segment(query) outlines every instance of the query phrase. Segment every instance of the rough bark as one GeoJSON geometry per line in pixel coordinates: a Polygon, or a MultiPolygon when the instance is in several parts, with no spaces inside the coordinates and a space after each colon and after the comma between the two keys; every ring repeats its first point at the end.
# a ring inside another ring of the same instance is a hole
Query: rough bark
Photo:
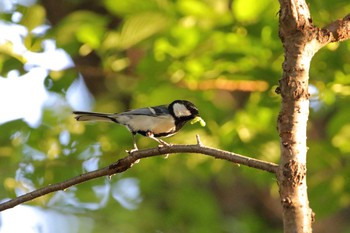
{"type": "Polygon", "coordinates": [[[313,45],[315,36],[315,29],[312,23],[308,7],[304,1],[292,0],[289,1],[281,0],[280,19],[279,17],[280,28],[279,35],[283,44],[285,57],[283,65],[283,72],[277,91],[281,94],[282,100],[281,110],[278,119],[278,129],[280,137],[281,147],[281,157],[278,175],[278,179],[280,190],[280,196],[283,210],[284,232],[312,232],[311,224],[313,217],[313,213],[309,206],[307,191],[306,176],[306,156],[307,152],[306,137],[307,122],[309,113],[309,95],[308,91],[309,69],[311,59],[317,50],[313,45]]]}
{"type": "Polygon", "coordinates": [[[341,19],[335,21],[321,29],[317,27],[313,24],[308,6],[304,0],[280,0],[279,35],[283,44],[285,59],[283,63],[283,72],[276,92],[281,94],[282,100],[281,109],[278,119],[278,128],[280,139],[281,157],[278,174],[277,175],[279,184],[281,201],[283,210],[284,232],[312,232],[312,223],[314,219],[314,214],[309,206],[307,191],[306,176],[306,159],[307,153],[306,134],[309,111],[309,97],[308,88],[310,63],[312,58],[317,51],[328,43],[342,41],[350,38],[350,14],[341,19]]]}

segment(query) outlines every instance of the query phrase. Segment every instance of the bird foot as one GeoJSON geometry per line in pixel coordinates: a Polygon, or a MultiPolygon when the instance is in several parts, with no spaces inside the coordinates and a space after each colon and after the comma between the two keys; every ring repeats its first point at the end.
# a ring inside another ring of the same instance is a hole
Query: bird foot
{"type": "Polygon", "coordinates": [[[158,148],[167,147],[171,147],[173,144],[165,142],[166,141],[159,141],[160,145],[159,143],[158,148]]]}
{"type": "MultiPolygon", "coordinates": [[[[158,141],[161,143],[158,145],[158,149],[160,149],[164,147],[171,147],[173,144],[168,143],[162,140],[158,141]]],[[[167,159],[169,156],[169,154],[166,154],[164,158],[165,159],[167,159]]]]}
{"type": "MultiPolygon", "coordinates": [[[[130,155],[131,155],[135,152],[138,151],[138,148],[134,148],[130,150],[126,150],[126,152],[130,155]]],[[[135,163],[136,164],[140,162],[140,159],[136,159],[138,160],[134,160],[136,161],[132,163],[131,165],[132,167],[135,163]]]]}
{"type": "Polygon", "coordinates": [[[140,162],[140,159],[137,159],[132,165],[136,164],[140,162]]]}
{"type": "Polygon", "coordinates": [[[159,146],[164,146],[169,147],[173,145],[170,143],[168,143],[160,139],[157,139],[158,143],[159,141],[159,146]]]}
{"type": "Polygon", "coordinates": [[[126,150],[126,151],[129,155],[134,153],[134,152],[138,151],[138,148],[134,148],[130,150],[126,150]]]}

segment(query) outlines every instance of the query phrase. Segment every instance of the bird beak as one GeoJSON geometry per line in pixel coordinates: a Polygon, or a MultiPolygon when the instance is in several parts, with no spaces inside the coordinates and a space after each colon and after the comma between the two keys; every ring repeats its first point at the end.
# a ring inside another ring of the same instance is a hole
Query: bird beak
{"type": "Polygon", "coordinates": [[[191,121],[191,124],[196,124],[194,123],[199,122],[202,127],[205,127],[206,123],[201,117],[197,116],[191,121]]]}

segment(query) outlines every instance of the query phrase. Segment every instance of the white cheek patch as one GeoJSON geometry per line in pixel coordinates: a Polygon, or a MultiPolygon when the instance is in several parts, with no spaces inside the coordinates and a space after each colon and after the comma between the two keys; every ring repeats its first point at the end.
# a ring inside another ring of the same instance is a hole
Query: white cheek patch
{"type": "Polygon", "coordinates": [[[175,103],[173,106],[173,110],[176,117],[189,116],[191,115],[191,113],[183,104],[175,103]]]}

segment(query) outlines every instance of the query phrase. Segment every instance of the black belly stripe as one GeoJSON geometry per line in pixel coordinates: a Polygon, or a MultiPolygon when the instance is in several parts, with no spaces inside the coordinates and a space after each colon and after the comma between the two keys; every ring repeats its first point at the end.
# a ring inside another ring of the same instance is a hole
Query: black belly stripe
{"type": "MultiPolygon", "coordinates": [[[[176,133],[178,131],[170,131],[172,132],[167,132],[155,134],[152,132],[151,132],[154,136],[155,137],[163,137],[170,136],[176,133]]],[[[151,131],[137,131],[136,133],[140,134],[147,137],[149,132],[151,131]]]]}

